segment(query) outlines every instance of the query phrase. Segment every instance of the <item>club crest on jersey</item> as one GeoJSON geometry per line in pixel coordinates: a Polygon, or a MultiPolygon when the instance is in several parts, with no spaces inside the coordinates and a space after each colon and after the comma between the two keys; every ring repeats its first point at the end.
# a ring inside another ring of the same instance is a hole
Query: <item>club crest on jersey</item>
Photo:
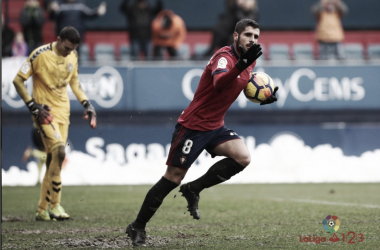
{"type": "Polygon", "coordinates": [[[70,73],[73,69],[73,66],[71,62],[69,62],[67,66],[67,69],[70,73]]]}
{"type": "Polygon", "coordinates": [[[226,68],[227,64],[227,59],[225,57],[221,57],[218,62],[217,68],[223,69],[226,68]]]}
{"type": "Polygon", "coordinates": [[[56,132],[55,131],[54,136],[57,140],[58,139],[60,138],[60,134],[56,132]]]}
{"type": "Polygon", "coordinates": [[[180,163],[183,164],[186,162],[186,156],[181,156],[180,159],[180,163]]]}

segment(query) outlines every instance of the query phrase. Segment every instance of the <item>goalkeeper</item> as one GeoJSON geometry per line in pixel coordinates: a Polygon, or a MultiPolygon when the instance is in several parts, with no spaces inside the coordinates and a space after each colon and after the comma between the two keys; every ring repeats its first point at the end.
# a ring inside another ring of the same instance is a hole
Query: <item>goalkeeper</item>
{"type": "Polygon", "coordinates": [[[70,104],[67,92],[67,85],[69,84],[74,94],[85,108],[83,119],[89,119],[91,128],[96,128],[96,114],[94,108],[81,88],[78,79],[78,58],[76,50],[80,42],[80,36],[77,30],[72,27],[64,27],[60,33],[55,42],[41,46],[32,52],[20,69],[13,82],[17,92],[26,104],[40,132],[41,137],[47,153],[46,166],[46,172],[42,182],[40,196],[37,213],[35,218],[36,220],[47,221],[53,219],[60,220],[69,219],[70,216],[66,213],[60,203],[62,190],[61,173],[62,164],[65,158],[65,145],[67,140],[68,134],[70,110],[70,104]],[[31,75],[33,78],[33,99],[28,93],[24,83],[31,75]]]}

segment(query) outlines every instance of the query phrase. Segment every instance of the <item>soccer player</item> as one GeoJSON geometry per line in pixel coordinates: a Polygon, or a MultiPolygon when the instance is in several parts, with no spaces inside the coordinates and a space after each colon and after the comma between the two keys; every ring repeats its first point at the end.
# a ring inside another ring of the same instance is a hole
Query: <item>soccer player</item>
{"type": "Polygon", "coordinates": [[[43,165],[46,163],[46,159],[47,157],[45,148],[39,131],[35,122],[33,122],[32,139],[33,143],[33,147],[29,146],[28,146],[24,152],[22,159],[23,162],[27,162],[28,159],[33,156],[33,157],[37,159],[38,172],[37,185],[41,185],[40,180],[41,173],[43,165]]]}
{"type": "Polygon", "coordinates": [[[33,119],[37,125],[44,145],[47,153],[46,166],[47,169],[41,186],[41,190],[37,213],[35,219],[41,221],[48,221],[52,219],[59,220],[69,219],[70,216],[65,212],[64,208],[60,205],[62,189],[61,176],[61,170],[62,164],[65,158],[65,145],[67,140],[69,123],[70,109],[70,104],[67,92],[67,85],[70,84],[71,88],[77,99],[81,102],[84,107],[84,119],[89,119],[91,128],[95,128],[97,123],[95,110],[80,86],[78,78],[78,58],[76,50],[80,42],[80,36],[78,32],[75,28],[69,26],[62,29],[55,42],[41,46],[32,52],[20,69],[13,82],[18,93],[26,104],[30,111],[33,119]],[[24,83],[31,75],[33,78],[33,99],[28,93],[24,83]]]}
{"type": "MultiPolygon", "coordinates": [[[[180,191],[187,201],[190,214],[194,219],[200,219],[200,213],[198,209],[199,194],[202,190],[226,181],[250,164],[250,154],[244,143],[234,131],[224,126],[224,116],[229,107],[237,98],[249,81],[250,74],[253,70],[257,58],[262,55],[261,48],[258,42],[260,31],[258,23],[250,19],[243,19],[237,23],[233,35],[234,41],[232,45],[221,48],[212,56],[203,73],[193,99],[188,108],[183,111],[179,118],[172,137],[171,146],[167,161],[167,169],[164,175],[148,192],[136,219],[128,225],[126,232],[132,240],[133,245],[141,245],[145,243],[146,234],[145,230],[146,224],[155,213],[162,203],[164,198],[175,188],[179,185],[194,161],[205,148],[213,157],[218,156],[226,157],[213,165],[204,175],[197,179],[180,187],[180,191]]],[[[270,97],[260,105],[272,103],[278,100],[275,95],[278,88],[277,86],[270,97]]]]}

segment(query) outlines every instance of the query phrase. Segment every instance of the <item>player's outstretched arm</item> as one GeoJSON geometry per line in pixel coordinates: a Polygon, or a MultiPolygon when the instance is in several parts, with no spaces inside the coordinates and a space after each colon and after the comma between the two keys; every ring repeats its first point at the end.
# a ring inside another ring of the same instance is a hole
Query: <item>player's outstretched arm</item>
{"type": "Polygon", "coordinates": [[[276,93],[279,88],[277,85],[274,89],[274,90],[271,96],[270,96],[264,101],[260,103],[260,105],[264,105],[273,103],[273,102],[277,101],[276,93]]]}
{"type": "Polygon", "coordinates": [[[246,69],[247,68],[259,58],[262,54],[262,50],[260,44],[253,44],[246,52],[243,46],[239,45],[238,48],[240,55],[239,59],[235,65],[238,69],[242,71],[246,69]]]}
{"type": "Polygon", "coordinates": [[[84,107],[85,108],[83,118],[85,119],[89,119],[90,126],[94,129],[96,128],[97,122],[97,118],[95,110],[93,106],[90,102],[89,100],[85,100],[81,102],[84,107]]]}

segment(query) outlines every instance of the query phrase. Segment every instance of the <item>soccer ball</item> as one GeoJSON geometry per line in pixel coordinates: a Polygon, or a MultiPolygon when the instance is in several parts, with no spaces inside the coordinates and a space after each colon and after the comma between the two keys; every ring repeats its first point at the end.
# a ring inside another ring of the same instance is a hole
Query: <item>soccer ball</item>
{"type": "Polygon", "coordinates": [[[330,222],[329,220],[329,226],[331,227],[335,226],[335,222],[331,220],[330,222]]]}
{"type": "Polygon", "coordinates": [[[260,103],[264,101],[270,96],[272,95],[274,88],[274,83],[272,78],[268,75],[262,72],[252,72],[248,83],[244,90],[244,93],[247,99],[255,103],[260,103]]]}

